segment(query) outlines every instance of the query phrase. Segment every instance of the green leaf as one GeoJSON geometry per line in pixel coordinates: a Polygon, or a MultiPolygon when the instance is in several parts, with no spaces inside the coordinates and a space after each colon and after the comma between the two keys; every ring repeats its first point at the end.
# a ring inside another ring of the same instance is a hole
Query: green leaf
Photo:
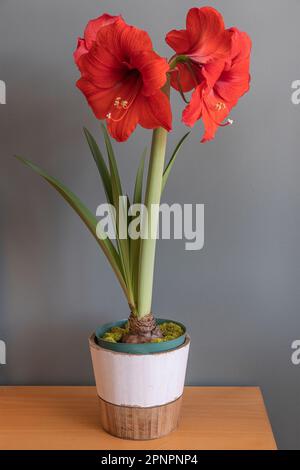
{"type": "Polygon", "coordinates": [[[125,281],[122,274],[120,259],[119,255],[116,249],[110,239],[106,238],[104,232],[98,236],[100,230],[97,219],[92,213],[81,201],[76,195],[57,179],[49,175],[42,169],[28,160],[19,156],[16,156],[17,159],[29,167],[35,172],[45,179],[52,187],[57,190],[59,194],[63,197],[79,216],[92,234],[102,249],[113,269],[116,275],[127,298],[128,298],[128,294],[125,281]]]}
{"type": "Polygon", "coordinates": [[[83,128],[84,132],[86,138],[91,151],[93,157],[98,169],[103,185],[108,203],[113,204],[113,200],[110,175],[106,165],[105,161],[101,152],[94,138],[89,131],[85,128],[83,128]]]}
{"type": "Polygon", "coordinates": [[[116,212],[116,217],[117,241],[119,249],[122,266],[125,276],[126,282],[131,300],[131,305],[134,305],[133,297],[132,276],[130,262],[130,245],[128,236],[124,239],[120,237],[119,219],[125,220],[127,213],[127,202],[124,204],[122,188],[120,177],[111,141],[105,126],[102,123],[101,126],[104,137],[107,152],[109,163],[111,179],[112,194],[114,205],[116,212]]]}
{"type": "MultiPolygon", "coordinates": [[[[132,274],[133,282],[133,287],[136,298],[138,293],[138,286],[139,264],[140,243],[141,239],[139,237],[137,240],[131,239],[130,248],[130,257],[132,274]]],[[[147,148],[145,148],[137,171],[135,183],[133,204],[142,204],[143,180],[145,163],[145,159],[147,151],[147,148]]]]}
{"type": "Polygon", "coordinates": [[[163,192],[167,182],[169,175],[174,164],[179,151],[180,150],[182,145],[190,133],[190,131],[184,135],[178,143],[169,161],[167,166],[164,171],[162,183],[162,192],[163,192]]]}
{"type": "Polygon", "coordinates": [[[104,138],[107,151],[108,159],[109,157],[109,162],[111,178],[114,182],[117,191],[119,195],[122,195],[122,189],[121,182],[115,157],[115,156],[111,142],[110,138],[105,126],[101,123],[101,126],[104,138]]]}

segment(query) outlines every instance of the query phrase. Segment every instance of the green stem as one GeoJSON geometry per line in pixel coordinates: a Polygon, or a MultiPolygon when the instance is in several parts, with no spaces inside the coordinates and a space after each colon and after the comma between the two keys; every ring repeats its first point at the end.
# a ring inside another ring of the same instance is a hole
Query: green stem
{"type": "Polygon", "coordinates": [[[154,213],[154,217],[151,211],[152,205],[159,205],[160,203],[164,165],[168,132],[162,128],[158,128],[153,131],[152,144],[148,173],[145,200],[145,205],[147,209],[147,237],[141,240],[139,273],[138,294],[138,307],[137,314],[140,318],[150,313],[151,309],[153,284],[153,279],[155,259],[156,239],[156,235],[158,223],[158,217],[154,213]],[[152,234],[155,234],[154,238],[152,234]]]}

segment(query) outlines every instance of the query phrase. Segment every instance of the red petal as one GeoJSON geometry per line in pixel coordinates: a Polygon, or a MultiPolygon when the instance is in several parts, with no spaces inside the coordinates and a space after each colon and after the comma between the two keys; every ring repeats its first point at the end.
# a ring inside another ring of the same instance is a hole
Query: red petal
{"type": "Polygon", "coordinates": [[[83,78],[82,78],[77,81],[76,85],[82,92],[85,96],[95,115],[99,119],[104,119],[112,107],[116,94],[115,89],[101,89],[99,88],[89,81],[83,78]]]}
{"type": "Polygon", "coordinates": [[[189,10],[186,23],[191,45],[191,49],[189,55],[192,59],[203,64],[215,59],[226,58],[230,50],[231,42],[230,33],[225,30],[223,17],[218,11],[210,7],[205,7],[201,8],[193,8],[189,10]]]}
{"type": "Polygon", "coordinates": [[[200,82],[200,69],[197,65],[192,63],[190,64],[192,68],[195,77],[194,79],[191,72],[188,68],[186,64],[180,63],[176,66],[176,70],[172,71],[171,76],[171,84],[173,88],[180,91],[180,87],[183,92],[191,91],[194,87],[195,89],[197,78],[200,82]]]}
{"type": "Polygon", "coordinates": [[[95,19],[90,20],[87,25],[84,32],[84,37],[86,44],[87,49],[90,49],[95,41],[96,41],[97,34],[100,28],[101,28],[108,25],[113,23],[118,20],[122,20],[123,21],[121,16],[112,16],[106,13],[95,19]]]}
{"type": "Polygon", "coordinates": [[[204,96],[205,92],[205,83],[196,88],[193,94],[189,105],[185,109],[183,113],[183,122],[191,127],[201,118],[203,118],[203,120],[205,131],[204,135],[201,141],[203,143],[213,138],[217,130],[218,126],[208,110],[205,100],[204,96]]]}
{"type": "Polygon", "coordinates": [[[100,88],[109,88],[115,86],[118,82],[122,81],[128,72],[125,66],[110,52],[106,46],[96,42],[87,54],[81,56],[78,62],[78,65],[83,77],[91,81],[100,88]]]}
{"type": "Polygon", "coordinates": [[[152,129],[160,127],[164,128],[168,131],[170,131],[172,127],[172,114],[171,110],[170,101],[164,92],[158,91],[157,93],[149,97],[142,97],[139,102],[140,110],[140,115],[139,122],[141,126],[148,129],[152,129]]]}
{"type": "Polygon", "coordinates": [[[133,52],[140,51],[152,51],[153,47],[150,37],[147,32],[144,31],[133,26],[126,25],[123,29],[120,35],[119,39],[119,43],[122,53],[124,60],[128,60],[131,56],[133,52]]]}
{"type": "Polygon", "coordinates": [[[135,129],[138,123],[143,127],[149,129],[154,129],[160,127],[162,127],[169,131],[171,130],[172,122],[171,108],[169,99],[162,91],[158,91],[157,93],[149,97],[146,97],[140,94],[136,99],[123,118],[116,122],[112,118],[107,121],[109,130],[113,138],[120,142],[128,139],[128,138],[135,129]]]}
{"type": "Polygon", "coordinates": [[[204,108],[202,117],[205,131],[203,136],[201,140],[201,143],[205,143],[209,141],[214,139],[216,133],[219,127],[214,120],[212,120],[210,115],[208,111],[204,108]]]}
{"type": "Polygon", "coordinates": [[[190,45],[189,36],[186,30],[172,30],[167,34],[165,39],[168,45],[173,49],[174,49],[177,54],[182,54],[187,53],[190,49],[190,45]]]}
{"type": "Polygon", "coordinates": [[[193,127],[196,122],[197,121],[201,118],[202,114],[203,106],[203,96],[204,84],[201,84],[195,89],[192,95],[190,102],[186,107],[183,112],[182,117],[183,122],[187,125],[191,127],[193,127]]]}
{"type": "Polygon", "coordinates": [[[206,81],[208,86],[212,88],[213,88],[216,83],[220,77],[223,71],[224,71],[225,63],[223,60],[218,60],[205,64],[202,68],[202,75],[206,81]]]}
{"type": "Polygon", "coordinates": [[[73,54],[74,60],[75,62],[78,66],[80,57],[88,52],[88,50],[86,47],[85,40],[81,38],[78,38],[77,48],[76,49],[73,54]]]}
{"type": "Polygon", "coordinates": [[[153,51],[140,51],[133,54],[130,62],[133,67],[139,70],[142,76],[143,84],[143,89],[142,91],[144,95],[148,96],[154,93],[165,85],[167,78],[166,74],[169,69],[168,62],[153,51]]]}
{"type": "Polygon", "coordinates": [[[138,111],[139,113],[138,107],[134,104],[120,121],[115,122],[110,119],[107,120],[108,129],[112,137],[119,142],[122,142],[127,140],[135,129],[138,123],[138,116],[139,118],[138,111]]]}
{"type": "Polygon", "coordinates": [[[219,97],[211,90],[209,93],[204,93],[203,98],[203,109],[202,116],[205,132],[201,142],[204,143],[214,138],[219,126],[221,126],[223,122],[228,115],[230,110],[224,102],[224,107],[220,109],[218,106],[221,102],[219,97]]]}
{"type": "Polygon", "coordinates": [[[76,64],[80,67],[79,60],[81,56],[89,52],[89,51],[95,43],[98,32],[101,28],[119,21],[120,23],[124,23],[124,22],[121,16],[112,16],[106,13],[101,16],[95,19],[89,21],[85,29],[84,34],[84,39],[80,38],[78,40],[77,48],[73,55],[76,64]]]}
{"type": "Polygon", "coordinates": [[[223,100],[227,102],[230,108],[236,105],[239,98],[245,94],[249,90],[250,80],[250,76],[249,72],[250,64],[251,40],[247,34],[241,32],[236,29],[231,29],[232,35],[232,52],[230,60],[227,63],[224,70],[215,86],[215,91],[221,96],[223,100]]]}
{"type": "Polygon", "coordinates": [[[189,105],[185,109],[183,113],[183,122],[187,125],[191,127],[201,118],[202,118],[205,130],[205,132],[201,142],[203,143],[213,139],[219,126],[223,124],[224,119],[228,116],[230,110],[226,104],[222,103],[223,106],[219,107],[221,100],[204,82],[196,88],[193,94],[189,105]]]}
{"type": "Polygon", "coordinates": [[[127,25],[124,21],[117,21],[114,23],[104,27],[99,30],[97,36],[97,43],[104,45],[108,48],[111,54],[115,55],[118,60],[125,63],[130,64],[130,60],[132,53],[143,50],[152,50],[152,43],[148,33],[132,26],[127,25]]]}
{"type": "Polygon", "coordinates": [[[140,106],[140,91],[142,86],[141,79],[135,74],[131,74],[126,80],[121,83],[115,92],[114,99],[109,110],[110,117],[107,121],[109,130],[113,138],[120,142],[127,140],[136,127],[139,120],[140,106]],[[118,104],[116,107],[115,104],[117,97],[119,97],[118,104]],[[122,103],[126,100],[126,107],[122,107],[122,103]]]}
{"type": "Polygon", "coordinates": [[[232,47],[231,50],[231,60],[238,62],[249,58],[251,53],[252,43],[251,39],[247,33],[239,31],[237,28],[231,28],[228,30],[231,34],[232,47]]]}

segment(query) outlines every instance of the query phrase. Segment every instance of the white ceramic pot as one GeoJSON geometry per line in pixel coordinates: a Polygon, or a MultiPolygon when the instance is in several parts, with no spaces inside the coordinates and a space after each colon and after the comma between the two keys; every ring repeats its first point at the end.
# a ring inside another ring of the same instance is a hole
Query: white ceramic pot
{"type": "Polygon", "coordinates": [[[176,349],[164,352],[144,355],[140,355],[116,352],[103,348],[96,344],[94,334],[89,340],[97,391],[100,402],[100,414],[103,427],[110,433],[119,437],[131,439],[150,439],[159,437],[168,433],[177,426],[179,418],[181,399],[183,392],[190,342],[190,338],[187,336],[184,344],[176,349]]]}

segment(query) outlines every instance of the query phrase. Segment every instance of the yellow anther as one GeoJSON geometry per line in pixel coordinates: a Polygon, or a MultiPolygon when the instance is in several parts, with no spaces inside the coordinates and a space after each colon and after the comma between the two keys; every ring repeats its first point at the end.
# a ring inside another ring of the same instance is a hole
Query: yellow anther
{"type": "Polygon", "coordinates": [[[215,105],[215,109],[218,111],[220,111],[226,108],[226,106],[224,102],[219,102],[215,105]]]}

